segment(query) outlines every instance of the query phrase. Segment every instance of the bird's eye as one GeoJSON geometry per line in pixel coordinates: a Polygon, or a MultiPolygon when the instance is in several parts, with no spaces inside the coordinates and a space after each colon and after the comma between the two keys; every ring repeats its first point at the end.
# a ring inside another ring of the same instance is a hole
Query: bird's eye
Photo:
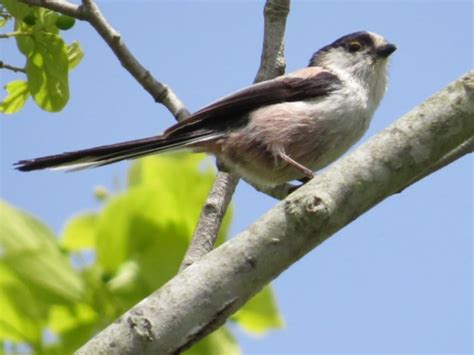
{"type": "Polygon", "coordinates": [[[358,42],[356,41],[354,41],[349,43],[348,50],[351,52],[356,52],[362,49],[362,45],[358,42]]]}

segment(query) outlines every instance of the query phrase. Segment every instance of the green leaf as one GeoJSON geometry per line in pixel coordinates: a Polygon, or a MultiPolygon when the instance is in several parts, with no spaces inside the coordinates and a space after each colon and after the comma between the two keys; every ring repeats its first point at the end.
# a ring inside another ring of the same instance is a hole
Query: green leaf
{"type": "Polygon", "coordinates": [[[48,32],[52,34],[57,34],[60,32],[59,31],[55,24],[57,20],[61,15],[53,11],[44,8],[38,7],[35,8],[38,17],[39,19],[39,23],[38,30],[48,32]]]}
{"type": "Polygon", "coordinates": [[[8,21],[8,18],[0,17],[0,28],[4,27],[8,21]]]}
{"type": "Polygon", "coordinates": [[[62,30],[68,30],[72,28],[74,26],[75,22],[75,18],[66,15],[62,15],[57,18],[55,23],[57,28],[61,29],[62,30]]]}
{"type": "Polygon", "coordinates": [[[58,302],[69,302],[81,299],[83,292],[83,286],[80,277],[73,269],[65,255],[61,254],[54,236],[46,226],[31,216],[11,206],[4,202],[0,201],[0,249],[2,253],[0,257],[0,263],[6,266],[15,273],[20,280],[30,286],[30,290],[37,296],[41,296],[46,300],[58,302]]]}
{"type": "Polygon", "coordinates": [[[7,114],[12,114],[17,112],[22,109],[26,102],[29,96],[28,83],[25,81],[20,80],[16,80],[9,83],[5,86],[6,92],[7,90],[7,95],[1,103],[0,101],[0,112],[7,114]]]}
{"type": "Polygon", "coordinates": [[[193,224],[185,215],[180,217],[177,213],[176,200],[169,194],[158,188],[151,186],[140,186],[110,200],[99,218],[97,233],[97,257],[106,272],[112,274],[117,273],[122,263],[123,263],[133,256],[138,259],[139,264],[147,269],[154,268],[161,271],[154,275],[149,269],[150,290],[154,289],[169,279],[177,270],[180,260],[184,254],[193,224]]]}
{"type": "Polygon", "coordinates": [[[82,303],[77,303],[73,305],[53,305],[49,314],[48,327],[50,329],[57,334],[71,331],[80,324],[88,324],[97,322],[99,316],[90,305],[82,303]]]}
{"type": "Polygon", "coordinates": [[[223,355],[221,354],[230,355],[237,355],[241,353],[240,348],[237,342],[227,328],[221,327],[221,328],[212,333],[183,353],[185,355],[223,355]]]}
{"type": "Polygon", "coordinates": [[[156,248],[169,263],[161,262],[164,269],[175,269],[179,264],[178,258],[183,254],[191,235],[200,212],[200,208],[209,190],[212,180],[212,174],[208,169],[200,171],[197,169],[202,162],[202,156],[180,154],[176,155],[154,156],[142,159],[132,166],[129,176],[129,189],[124,193],[109,199],[99,218],[98,227],[97,254],[99,260],[107,272],[115,272],[121,263],[127,260],[132,253],[138,252],[142,255],[146,255],[156,248]],[[165,243],[162,247],[159,243],[165,243]],[[168,248],[166,243],[170,244],[168,248]]]}
{"type": "Polygon", "coordinates": [[[30,91],[36,103],[43,109],[47,111],[54,112],[62,110],[66,104],[69,98],[68,75],[68,71],[69,65],[66,46],[61,38],[55,34],[41,32],[33,34],[34,44],[34,49],[29,53],[26,66],[27,75],[29,83],[30,91]]]}
{"type": "Polygon", "coordinates": [[[280,328],[284,325],[283,321],[278,311],[275,299],[274,298],[273,293],[270,287],[266,286],[256,295],[245,304],[232,318],[235,321],[243,328],[247,331],[254,334],[261,334],[271,329],[280,328]]]}
{"type": "Polygon", "coordinates": [[[205,159],[205,154],[174,153],[156,156],[152,156],[142,159],[134,161],[129,171],[128,178],[128,186],[133,187],[139,185],[157,185],[165,188],[174,187],[178,191],[172,191],[182,195],[187,195],[193,191],[192,185],[195,183],[200,184],[203,177],[211,179],[214,175],[213,171],[210,166],[210,161],[205,159]],[[185,186],[185,188],[176,188],[176,186],[185,186]]]}
{"type": "Polygon", "coordinates": [[[96,229],[97,217],[97,213],[84,213],[73,218],[68,221],[62,235],[61,244],[66,250],[73,251],[80,251],[86,249],[91,249],[95,248],[96,229]]]}
{"type": "Polygon", "coordinates": [[[55,26],[55,22],[59,15],[53,11],[38,7],[31,7],[27,15],[23,17],[23,20],[17,19],[14,27],[16,31],[24,33],[24,35],[19,36],[15,36],[17,46],[21,53],[26,56],[27,60],[30,55],[35,50],[38,39],[38,36],[42,36],[43,34],[50,35],[57,35],[59,32],[58,28],[55,26]]]}
{"type": "Polygon", "coordinates": [[[143,159],[133,165],[130,174],[130,186],[124,193],[107,198],[103,209],[98,215],[96,227],[96,248],[97,262],[104,272],[110,291],[119,298],[121,310],[131,305],[159,287],[175,275],[186,250],[199,215],[202,204],[207,195],[212,182],[213,173],[203,164],[202,156],[182,155],[153,156],[143,159]]]}
{"type": "Polygon", "coordinates": [[[27,5],[17,0],[2,0],[3,5],[7,11],[9,13],[16,18],[21,20],[25,16],[29,14],[31,10],[30,11],[30,6],[27,5]]]}
{"type": "MultiPolygon", "coordinates": [[[[17,36],[15,37],[17,46],[20,52],[27,58],[33,51],[35,47],[35,42],[33,36],[34,35],[23,35],[21,36],[17,36]]],[[[17,21],[15,27],[21,29],[25,28],[27,25],[22,22],[18,25],[17,21]]]]}
{"type": "Polygon", "coordinates": [[[20,280],[14,272],[4,264],[0,263],[0,339],[15,342],[19,342],[38,343],[41,338],[41,331],[46,315],[46,308],[42,300],[35,296],[31,291],[29,286],[20,280]]]}
{"type": "Polygon", "coordinates": [[[73,69],[80,63],[84,56],[84,53],[81,48],[79,42],[76,41],[67,46],[67,51],[69,67],[69,71],[73,69]]]}
{"type": "Polygon", "coordinates": [[[30,26],[34,26],[36,24],[37,20],[36,15],[32,13],[30,13],[24,17],[22,21],[27,25],[30,26]]]}

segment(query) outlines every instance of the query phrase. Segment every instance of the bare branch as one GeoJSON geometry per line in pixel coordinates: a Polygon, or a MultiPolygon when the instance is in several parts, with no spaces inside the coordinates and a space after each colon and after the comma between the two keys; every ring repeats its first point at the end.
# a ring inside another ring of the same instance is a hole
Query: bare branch
{"type": "Polygon", "coordinates": [[[17,72],[26,73],[26,72],[25,68],[24,68],[13,66],[7,64],[2,61],[0,61],[0,69],[5,69],[10,70],[14,72],[17,72]]]}
{"type": "Polygon", "coordinates": [[[200,217],[192,238],[192,241],[180,266],[181,271],[196,261],[213,249],[226,211],[238,182],[238,176],[221,171],[218,171],[216,178],[210,193],[202,209],[200,217]]]}
{"type": "Polygon", "coordinates": [[[128,71],[155,100],[155,101],[164,105],[173,115],[177,120],[181,120],[189,116],[189,112],[184,105],[169,87],[155,79],[151,74],[135,57],[130,51],[123,40],[121,36],[107,21],[94,1],[90,0],[84,0],[82,6],[78,6],[61,0],[20,0],[29,5],[39,6],[71,16],[90,23],[109,46],[115,54],[124,68],[128,71]]]}
{"type": "Polygon", "coordinates": [[[420,105],[350,154],[336,162],[327,170],[278,204],[247,229],[183,271],[100,333],[80,349],[77,354],[113,353],[118,351],[122,354],[174,354],[179,353],[223,324],[226,319],[263,287],[292,264],[343,227],[386,198],[392,195],[433,167],[433,161],[438,161],[474,137],[474,71],[465,75],[420,105]]]}
{"type": "Polygon", "coordinates": [[[270,79],[280,75],[284,74],[286,65],[284,57],[284,37],[286,25],[286,19],[289,13],[290,7],[290,0],[280,0],[276,1],[268,0],[265,5],[264,12],[265,22],[263,46],[260,67],[254,82],[258,82],[270,79]]]}
{"type": "Polygon", "coordinates": [[[125,44],[121,36],[107,21],[94,1],[90,0],[83,0],[83,5],[87,20],[96,30],[102,37],[112,50],[120,61],[122,65],[143,87],[147,91],[151,94],[155,101],[161,103],[170,110],[171,113],[179,120],[183,119],[189,116],[189,112],[175,94],[165,84],[161,83],[154,78],[148,70],[144,68],[141,64],[133,55],[125,44]]]}
{"type": "Polygon", "coordinates": [[[76,5],[62,0],[20,0],[20,1],[29,5],[41,7],[49,9],[75,18],[81,20],[85,20],[85,15],[81,6],[76,5]]]}
{"type": "MultiPolygon", "coordinates": [[[[220,170],[217,175],[209,196],[204,205],[196,228],[194,232],[192,242],[186,253],[180,268],[182,270],[212,250],[215,244],[220,227],[226,211],[239,180],[237,176],[220,170]]],[[[261,62],[255,82],[271,79],[276,76],[283,74],[285,66],[284,53],[284,33],[286,24],[286,20],[289,10],[290,0],[267,0],[264,12],[264,43],[262,51],[261,62]]]]}

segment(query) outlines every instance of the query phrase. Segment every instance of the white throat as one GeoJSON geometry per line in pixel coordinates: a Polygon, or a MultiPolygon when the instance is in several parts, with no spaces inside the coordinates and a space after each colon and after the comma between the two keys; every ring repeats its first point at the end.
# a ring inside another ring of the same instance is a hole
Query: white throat
{"type": "Polygon", "coordinates": [[[367,107],[372,114],[380,103],[386,91],[387,85],[387,68],[388,60],[384,59],[374,60],[370,57],[362,53],[358,55],[349,55],[342,50],[338,49],[334,49],[329,53],[327,53],[322,63],[323,67],[331,71],[349,86],[357,86],[366,93],[368,101],[367,107]]]}

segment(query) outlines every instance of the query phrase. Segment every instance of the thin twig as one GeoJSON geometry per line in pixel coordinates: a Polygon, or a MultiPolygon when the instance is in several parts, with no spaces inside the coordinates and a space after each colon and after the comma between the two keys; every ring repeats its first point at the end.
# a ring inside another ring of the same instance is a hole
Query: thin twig
{"type": "Polygon", "coordinates": [[[2,61],[0,61],[0,69],[5,69],[10,70],[14,72],[17,72],[26,73],[26,72],[25,68],[18,67],[10,65],[7,64],[2,61]]]}
{"type": "Polygon", "coordinates": [[[199,259],[213,249],[224,217],[239,179],[236,175],[222,171],[218,171],[215,181],[204,205],[190,244],[180,267],[180,271],[184,269],[199,259]]]}
{"type": "Polygon", "coordinates": [[[80,20],[85,20],[85,15],[81,6],[70,3],[66,1],[58,0],[19,0],[22,2],[29,5],[41,7],[49,9],[60,13],[66,15],[73,17],[80,20]]]}
{"type": "Polygon", "coordinates": [[[4,18],[6,20],[10,19],[13,17],[7,12],[0,12],[0,17],[4,18]]]}
{"type": "Polygon", "coordinates": [[[181,101],[168,86],[156,80],[153,76],[135,57],[130,51],[123,40],[121,36],[107,21],[94,1],[88,0],[84,0],[81,6],[76,5],[62,0],[20,0],[23,2],[31,5],[44,7],[88,22],[92,25],[112,50],[123,66],[157,102],[163,104],[173,115],[177,120],[181,120],[189,116],[189,112],[181,101]]]}
{"type": "Polygon", "coordinates": [[[28,35],[31,33],[19,31],[14,31],[16,32],[12,32],[1,34],[0,35],[0,39],[7,39],[13,37],[28,35]]]}
{"type": "MultiPolygon", "coordinates": [[[[193,234],[192,241],[181,264],[180,270],[182,270],[211,251],[214,247],[222,221],[236,187],[239,181],[237,176],[220,170],[217,175],[208,197],[202,209],[199,221],[193,234]]],[[[267,0],[264,11],[264,37],[260,68],[254,82],[267,80],[277,76],[283,74],[285,67],[284,52],[284,35],[286,23],[286,19],[289,12],[290,0],[267,0]]]]}
{"type": "Polygon", "coordinates": [[[267,0],[264,9],[264,16],[265,20],[263,45],[260,65],[254,82],[258,82],[271,79],[277,76],[284,74],[286,65],[284,55],[284,37],[286,25],[286,21],[290,8],[290,0],[267,0]]]}

